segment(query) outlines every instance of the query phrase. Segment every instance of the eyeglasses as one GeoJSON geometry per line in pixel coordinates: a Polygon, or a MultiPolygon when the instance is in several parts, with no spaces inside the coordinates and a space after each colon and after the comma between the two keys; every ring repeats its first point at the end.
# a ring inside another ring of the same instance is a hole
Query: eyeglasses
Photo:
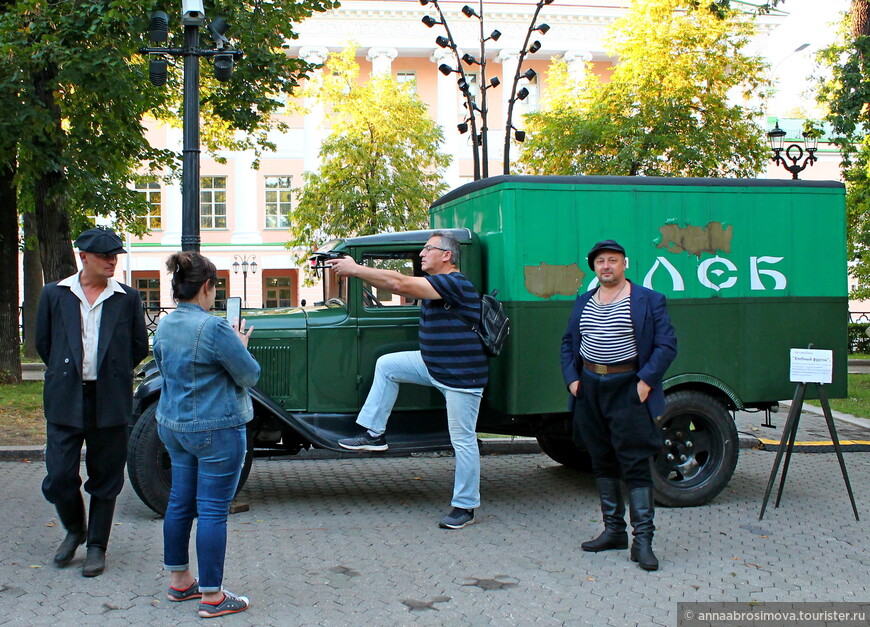
{"type": "Polygon", "coordinates": [[[422,250],[428,252],[432,250],[433,249],[449,252],[449,249],[439,247],[426,244],[428,245],[423,246],[422,250]]]}

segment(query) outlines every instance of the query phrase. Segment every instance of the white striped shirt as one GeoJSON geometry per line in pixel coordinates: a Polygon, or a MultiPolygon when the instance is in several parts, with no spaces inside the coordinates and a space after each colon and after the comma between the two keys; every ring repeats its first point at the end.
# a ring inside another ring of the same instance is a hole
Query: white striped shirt
{"type": "Polygon", "coordinates": [[[593,297],[589,300],[582,313],[579,325],[581,335],[580,354],[583,359],[590,362],[602,364],[613,364],[635,359],[637,355],[636,342],[630,315],[630,296],[611,304],[601,305],[593,297]]]}

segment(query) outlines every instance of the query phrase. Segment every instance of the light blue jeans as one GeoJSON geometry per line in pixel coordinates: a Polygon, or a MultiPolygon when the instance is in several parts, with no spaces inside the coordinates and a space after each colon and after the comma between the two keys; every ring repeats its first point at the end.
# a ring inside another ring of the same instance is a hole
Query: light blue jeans
{"type": "Polygon", "coordinates": [[[409,383],[437,388],[445,396],[449,433],[456,460],[452,506],[467,509],[474,509],[480,506],[480,460],[476,432],[476,425],[483,388],[462,389],[445,386],[431,377],[419,351],[407,351],[385,354],[377,360],[373,384],[356,422],[361,426],[375,433],[381,434],[385,432],[388,419],[397,398],[400,383],[409,383]]]}
{"type": "Polygon", "coordinates": [[[172,464],[172,483],[169,502],[164,520],[164,568],[170,571],[183,571],[189,568],[188,548],[193,519],[198,516],[196,543],[199,572],[199,592],[220,592],[222,585],[227,535],[227,517],[232,499],[235,494],[246,455],[246,425],[235,427],[198,432],[178,432],[158,424],[158,433],[170,456],[172,464]]]}

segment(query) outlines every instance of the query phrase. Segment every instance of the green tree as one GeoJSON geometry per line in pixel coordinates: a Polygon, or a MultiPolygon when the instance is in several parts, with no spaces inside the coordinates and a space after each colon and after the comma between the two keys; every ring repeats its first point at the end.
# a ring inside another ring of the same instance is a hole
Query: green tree
{"type": "Polygon", "coordinates": [[[767,156],[763,129],[750,120],[761,113],[758,107],[731,104],[728,97],[740,89],[746,98],[761,91],[765,66],[760,58],[743,52],[756,30],[752,17],[719,4],[691,3],[684,0],[635,0],[626,15],[615,23],[608,37],[609,51],[620,60],[607,84],[591,74],[580,84],[571,79],[565,62],[554,63],[549,75],[552,95],[547,109],[525,116],[529,136],[520,161],[527,172],[538,174],[592,174],[676,176],[752,176],[759,172],[767,156]]]}
{"type": "MultiPolygon", "coordinates": [[[[2,0],[0,8],[0,178],[7,182],[13,175],[16,211],[32,213],[45,281],[55,281],[76,271],[70,238],[91,224],[89,215],[115,215],[117,228],[140,234],[141,226],[136,218],[147,209],[143,197],[130,188],[138,174],[171,172],[180,166],[180,155],[150,147],[141,121],[149,114],[166,121],[181,118],[181,66],[172,68],[167,88],[157,89],[148,84],[148,60],[137,52],[145,43],[150,8],[131,0],[2,0]]],[[[338,5],[332,0],[276,0],[272,2],[205,3],[208,17],[222,16],[234,27],[230,32],[246,55],[229,83],[218,83],[211,78],[206,61],[202,61],[204,144],[215,149],[221,142],[234,148],[270,149],[265,133],[276,126],[275,115],[311,66],[286,54],[285,43],[297,37],[292,25],[316,11],[324,11],[338,5]],[[236,140],[233,131],[242,131],[236,140]]],[[[169,47],[182,48],[183,33],[178,12],[171,16],[169,47]]],[[[0,282],[0,303],[17,303],[17,280],[0,282]]],[[[1,242],[17,241],[18,224],[5,219],[0,222],[1,242]]],[[[4,328],[0,356],[18,354],[10,349],[4,328]]],[[[4,214],[11,204],[4,200],[4,214]]],[[[0,358],[0,371],[7,367],[0,358]]]]}
{"type": "Polygon", "coordinates": [[[318,172],[305,172],[298,205],[291,215],[291,228],[295,237],[287,246],[302,247],[307,251],[331,238],[426,227],[429,205],[447,188],[441,173],[449,164],[449,157],[438,150],[444,133],[429,116],[426,106],[413,91],[397,83],[391,75],[377,73],[364,83],[359,82],[359,68],[354,58],[355,49],[349,48],[338,54],[331,55],[319,79],[313,80],[307,94],[331,109],[327,115],[332,131],[320,149],[321,166],[318,172]]]}
{"type": "Polygon", "coordinates": [[[870,194],[870,83],[870,0],[853,0],[848,13],[844,17],[837,42],[819,53],[819,61],[830,69],[830,78],[822,81],[818,100],[827,105],[829,112],[826,119],[833,125],[834,139],[842,154],[841,168],[847,187],[847,243],[851,274],[858,282],[852,293],[852,298],[870,298],[870,194]]]}

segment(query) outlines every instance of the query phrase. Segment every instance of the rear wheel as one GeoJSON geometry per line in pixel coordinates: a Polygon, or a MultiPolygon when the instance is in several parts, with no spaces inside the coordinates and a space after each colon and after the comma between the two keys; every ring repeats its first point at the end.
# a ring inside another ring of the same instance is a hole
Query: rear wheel
{"type": "Polygon", "coordinates": [[[739,449],[739,440],[735,424],[723,403],[711,396],[698,391],[678,391],[668,396],[665,411],[657,422],[664,440],[664,448],[652,461],[652,474],[656,501],[662,505],[676,507],[702,505],[720,493],[730,480],[736,467],[739,449]]]}
{"type": "MultiPolygon", "coordinates": [[[[156,401],[144,411],[135,425],[131,434],[128,446],[127,470],[131,485],[143,503],[160,515],[164,515],[168,504],[171,485],[171,459],[157,433],[156,410],[156,401]]],[[[237,493],[243,486],[251,470],[253,459],[252,439],[248,436],[248,448],[238,486],[237,493]]]]}

